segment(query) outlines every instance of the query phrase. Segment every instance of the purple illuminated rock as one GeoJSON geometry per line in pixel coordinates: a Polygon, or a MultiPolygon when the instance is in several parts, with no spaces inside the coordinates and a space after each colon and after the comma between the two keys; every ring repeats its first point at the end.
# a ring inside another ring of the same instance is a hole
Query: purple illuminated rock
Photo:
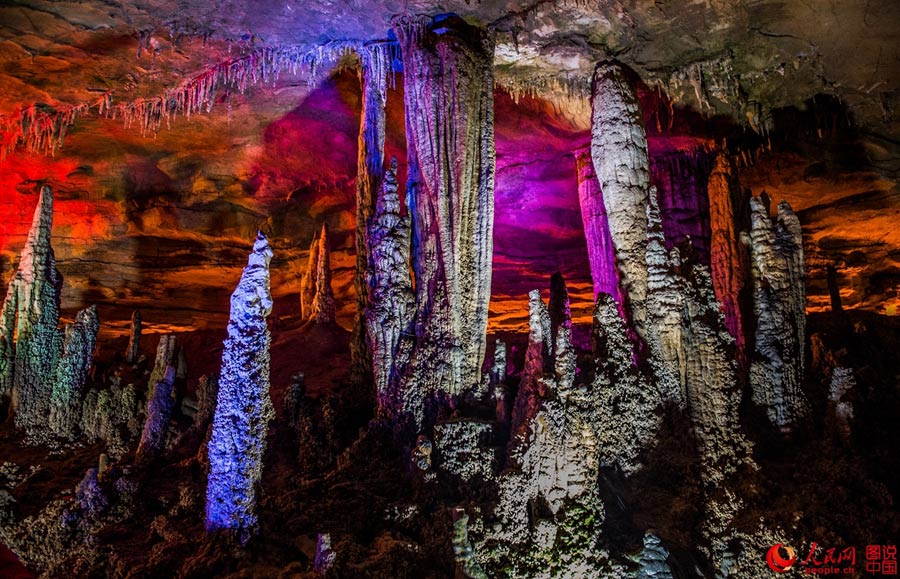
{"type": "Polygon", "coordinates": [[[615,252],[609,226],[608,217],[600,185],[595,173],[589,147],[575,153],[578,184],[578,193],[582,219],[587,246],[595,299],[601,293],[610,294],[621,304],[621,295],[618,272],[615,261],[615,252]]]}
{"type": "Polygon", "coordinates": [[[170,420],[174,403],[172,396],[172,390],[175,378],[175,369],[169,365],[165,370],[162,378],[155,385],[153,396],[148,403],[147,419],[145,423],[136,456],[137,462],[148,462],[157,457],[164,448],[170,420]]]}
{"type": "Polygon", "coordinates": [[[239,283],[231,298],[231,311],[223,353],[218,395],[211,437],[208,446],[210,469],[208,479],[206,505],[206,530],[211,531],[228,531],[244,544],[256,530],[256,488],[261,479],[269,421],[275,417],[269,393],[270,336],[266,320],[273,306],[269,283],[269,268],[272,252],[264,235],[259,233],[239,283]]]}

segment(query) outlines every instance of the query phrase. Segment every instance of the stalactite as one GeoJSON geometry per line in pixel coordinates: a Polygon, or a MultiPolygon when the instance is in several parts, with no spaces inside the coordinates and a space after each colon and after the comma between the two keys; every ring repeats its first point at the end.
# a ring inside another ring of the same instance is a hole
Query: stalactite
{"type": "Polygon", "coordinates": [[[269,393],[269,356],[270,336],[266,320],[273,306],[269,283],[269,268],[272,252],[264,235],[259,233],[240,281],[231,299],[231,313],[228,326],[228,336],[224,345],[218,395],[211,438],[208,445],[210,469],[208,480],[206,506],[206,527],[208,531],[227,530],[233,533],[244,544],[256,530],[256,488],[261,478],[269,421],[275,417],[269,393]]]}
{"type": "Polygon", "coordinates": [[[393,26],[400,43],[404,69],[404,87],[409,171],[408,194],[413,233],[413,264],[416,294],[415,350],[404,378],[404,390],[416,392],[409,398],[414,406],[406,409],[418,425],[426,420],[423,404],[429,393],[455,395],[479,386],[485,350],[493,245],[493,205],[495,158],[493,131],[493,36],[454,17],[443,18],[433,26],[428,18],[404,16],[396,19],[393,26]]]}
{"type": "Polygon", "coordinates": [[[340,42],[317,46],[313,51],[306,46],[284,45],[255,48],[247,53],[210,66],[175,87],[167,89],[159,96],[113,104],[111,90],[92,102],[73,105],[61,105],[54,108],[38,105],[26,106],[15,115],[0,117],[0,162],[19,146],[24,146],[28,151],[54,154],[62,144],[68,130],[78,117],[83,117],[96,110],[98,116],[123,119],[126,128],[138,128],[142,135],[157,133],[164,121],[168,126],[173,115],[181,114],[187,117],[194,113],[210,112],[218,91],[225,89],[244,93],[253,85],[272,85],[283,72],[297,74],[301,69],[306,71],[307,81],[312,83],[321,65],[336,62],[353,48],[350,43],[340,42]]]}
{"type": "Polygon", "coordinates": [[[135,310],[132,314],[129,341],[125,355],[125,360],[127,363],[134,364],[137,360],[140,354],[140,345],[142,325],[141,315],[139,310],[135,310]]]}
{"type": "Polygon", "coordinates": [[[9,411],[15,415],[15,424],[33,434],[44,431],[49,411],[53,386],[52,381],[62,345],[62,335],[57,329],[58,324],[62,278],[56,268],[54,253],[50,242],[53,212],[53,197],[51,189],[45,186],[41,191],[31,228],[16,271],[9,284],[0,322],[0,392],[13,394],[9,411]]]}
{"type": "Polygon", "coordinates": [[[754,197],[750,201],[752,223],[749,238],[752,269],[754,315],[757,321],[754,346],[750,370],[750,379],[754,402],[765,409],[772,424],[784,431],[790,431],[809,411],[808,403],[801,387],[804,371],[805,323],[805,272],[800,222],[786,201],[779,203],[775,224],[770,218],[768,198],[754,197]]]}
{"type": "Polygon", "coordinates": [[[575,153],[579,199],[582,219],[588,249],[588,253],[595,299],[602,292],[614,297],[618,303],[622,303],[618,272],[615,261],[615,253],[609,227],[608,218],[599,182],[594,172],[593,163],[589,148],[582,148],[575,153]]]}
{"type": "Polygon", "coordinates": [[[328,241],[327,227],[324,222],[319,236],[316,281],[316,290],[312,305],[312,318],[318,324],[335,323],[335,305],[331,277],[330,252],[328,241]]]}
{"type": "Polygon", "coordinates": [[[358,164],[356,186],[356,268],[354,281],[357,297],[357,308],[351,340],[352,380],[358,384],[365,383],[372,375],[372,358],[366,339],[366,310],[369,306],[367,271],[370,264],[370,256],[368,224],[374,212],[377,198],[384,172],[385,110],[389,76],[393,65],[393,44],[375,43],[366,45],[358,51],[360,59],[359,76],[362,93],[362,106],[358,146],[358,164]]]}
{"type": "Polygon", "coordinates": [[[410,273],[410,218],[401,214],[401,209],[396,178],[397,160],[392,158],[390,169],[384,173],[374,213],[367,227],[368,234],[369,262],[366,268],[369,305],[366,311],[367,337],[372,358],[373,372],[380,411],[388,416],[401,409],[400,393],[396,391],[396,382],[405,364],[407,355],[399,352],[401,334],[409,331],[415,304],[410,273]]]}
{"type": "Polygon", "coordinates": [[[711,236],[710,269],[715,293],[723,311],[727,328],[735,340],[737,360],[741,369],[746,370],[747,366],[745,315],[745,296],[749,298],[749,254],[746,245],[741,241],[739,232],[749,228],[748,200],[739,183],[733,163],[727,154],[721,152],[717,157],[708,182],[711,236]]]}
{"type": "Polygon", "coordinates": [[[49,425],[56,435],[72,439],[77,434],[75,428],[81,416],[81,395],[91,367],[99,328],[96,305],[78,312],[74,323],[66,327],[62,351],[54,375],[51,398],[49,425]]]}
{"type": "Polygon", "coordinates": [[[645,336],[647,276],[645,257],[647,238],[646,210],[650,180],[650,167],[646,134],[636,91],[627,78],[619,63],[607,61],[599,64],[595,70],[592,89],[592,157],[607,212],[610,233],[615,249],[620,281],[635,328],[640,336],[645,336]]]}
{"type": "Polygon", "coordinates": [[[306,320],[310,319],[313,314],[313,302],[315,298],[317,284],[316,277],[318,273],[319,245],[319,239],[320,231],[316,232],[311,242],[307,259],[306,269],[302,277],[301,282],[300,307],[301,305],[301,319],[306,320]]]}

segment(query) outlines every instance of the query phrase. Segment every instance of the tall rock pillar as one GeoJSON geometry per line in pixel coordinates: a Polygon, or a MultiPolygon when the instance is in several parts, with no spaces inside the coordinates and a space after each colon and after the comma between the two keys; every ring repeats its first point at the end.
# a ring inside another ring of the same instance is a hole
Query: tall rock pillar
{"type": "MultiPolygon", "coordinates": [[[[453,16],[439,19],[405,16],[396,19],[393,26],[400,43],[404,70],[405,108],[408,155],[408,196],[412,225],[413,246],[412,261],[416,289],[415,345],[404,388],[418,391],[409,399],[414,405],[431,393],[455,395],[479,385],[486,346],[486,333],[491,276],[495,157],[493,125],[493,36],[453,16]]],[[[407,408],[420,424],[424,412],[419,408],[407,408]]]]}
{"type": "Polygon", "coordinates": [[[369,243],[368,224],[375,210],[376,199],[384,174],[385,111],[389,74],[391,70],[393,57],[390,45],[383,43],[373,43],[362,47],[359,51],[360,66],[359,75],[362,93],[362,106],[360,128],[358,140],[358,153],[356,230],[355,234],[356,254],[356,268],[354,282],[357,298],[357,311],[351,341],[352,377],[355,383],[364,383],[372,374],[372,360],[368,345],[365,323],[366,311],[369,306],[369,290],[367,282],[367,272],[370,250],[369,243]]]}
{"type": "Polygon", "coordinates": [[[45,185],[41,191],[31,228],[17,270],[10,281],[0,317],[0,392],[12,394],[11,412],[15,414],[15,424],[28,430],[46,423],[53,387],[52,380],[63,342],[63,335],[58,329],[62,277],[56,269],[54,253],[50,241],[53,212],[53,198],[51,189],[45,185]]]}
{"type": "Polygon", "coordinates": [[[607,215],[610,234],[614,247],[621,285],[628,303],[635,329],[641,337],[646,337],[646,325],[647,269],[645,261],[647,242],[647,210],[650,180],[650,166],[646,133],[636,90],[619,64],[612,61],[605,61],[596,66],[592,88],[592,135],[591,152],[607,215]]]}
{"type": "Polygon", "coordinates": [[[270,354],[269,349],[271,339],[266,320],[272,308],[269,279],[269,264],[272,252],[264,235],[259,233],[240,281],[231,298],[231,310],[224,350],[212,434],[208,447],[210,468],[206,502],[206,527],[208,531],[228,530],[244,544],[256,530],[256,488],[261,478],[269,421],[275,417],[269,391],[270,354]]]}

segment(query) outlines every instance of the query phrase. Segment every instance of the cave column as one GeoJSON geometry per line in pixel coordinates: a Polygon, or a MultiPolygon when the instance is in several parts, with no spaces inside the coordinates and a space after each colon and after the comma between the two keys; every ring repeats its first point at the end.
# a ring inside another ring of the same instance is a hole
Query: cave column
{"type": "Polygon", "coordinates": [[[592,87],[592,132],[591,153],[607,214],[610,234],[614,248],[622,287],[635,328],[639,335],[646,339],[646,304],[648,277],[645,257],[647,242],[647,211],[650,180],[650,166],[646,133],[636,90],[619,63],[607,61],[596,66],[592,87]]]}
{"type": "Polygon", "coordinates": [[[404,71],[405,109],[408,156],[407,196],[412,220],[412,262],[416,290],[415,345],[404,386],[408,410],[421,422],[422,408],[408,408],[422,403],[429,393],[455,395],[479,385],[486,346],[486,334],[491,276],[495,157],[493,123],[493,37],[453,16],[434,21],[430,18],[405,16],[395,19],[394,28],[400,44],[404,71]]]}
{"type": "Polygon", "coordinates": [[[362,107],[358,143],[357,204],[355,242],[356,246],[356,268],[354,282],[357,298],[357,311],[351,339],[351,378],[355,384],[367,383],[372,375],[372,361],[366,337],[366,311],[370,304],[369,291],[366,274],[369,264],[370,254],[368,224],[374,212],[377,194],[384,176],[384,150],[386,118],[385,111],[388,85],[387,80],[392,67],[393,55],[390,44],[378,42],[363,46],[358,52],[360,61],[359,73],[362,95],[362,107]]]}

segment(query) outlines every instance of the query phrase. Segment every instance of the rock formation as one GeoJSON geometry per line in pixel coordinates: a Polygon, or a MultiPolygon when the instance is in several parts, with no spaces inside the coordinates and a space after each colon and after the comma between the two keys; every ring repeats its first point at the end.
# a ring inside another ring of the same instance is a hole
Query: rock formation
{"type": "Polygon", "coordinates": [[[410,218],[401,214],[401,208],[396,177],[397,161],[392,159],[391,166],[384,174],[377,200],[375,212],[368,225],[369,264],[367,270],[367,281],[369,304],[366,314],[366,324],[369,349],[371,353],[373,373],[380,409],[388,414],[401,408],[400,393],[396,391],[398,377],[402,369],[398,349],[403,331],[409,332],[415,304],[409,267],[410,235],[410,218]]]}
{"type": "Polygon", "coordinates": [[[351,341],[351,351],[354,380],[360,383],[371,378],[372,372],[371,354],[368,349],[366,325],[366,311],[369,306],[369,288],[367,272],[370,266],[369,222],[376,209],[376,199],[379,194],[384,173],[385,110],[388,88],[388,76],[392,70],[393,46],[386,43],[371,43],[358,50],[360,62],[359,77],[362,93],[362,105],[358,143],[358,162],[356,186],[356,267],[354,282],[357,298],[357,309],[351,341]]]}
{"type": "Polygon", "coordinates": [[[847,438],[851,435],[851,422],[854,417],[854,410],[852,400],[853,392],[856,388],[856,381],[852,368],[838,367],[833,370],[828,393],[828,400],[833,412],[836,429],[842,437],[847,438]]]}
{"type": "MultiPolygon", "coordinates": [[[[178,353],[176,336],[173,334],[162,334],[158,343],[153,367],[148,380],[147,405],[154,397],[154,390],[157,383],[163,379],[169,367],[177,369],[178,365],[178,353]]],[[[177,377],[177,373],[173,378],[177,377]]]]}
{"type": "Polygon", "coordinates": [[[578,193],[582,219],[587,246],[595,299],[601,293],[610,294],[621,304],[621,296],[618,272],[615,261],[615,252],[611,236],[607,213],[599,183],[594,170],[590,148],[584,148],[575,153],[578,184],[578,193]]]}
{"type": "Polygon", "coordinates": [[[783,201],[779,204],[775,223],[770,219],[768,197],[755,197],[750,200],[751,217],[752,221],[749,236],[753,290],[753,310],[757,322],[750,371],[750,380],[754,402],[765,410],[772,424],[783,431],[791,431],[808,412],[808,403],[801,387],[804,369],[805,325],[805,272],[800,222],[787,203],[783,201]]]}
{"type": "Polygon", "coordinates": [[[311,308],[311,316],[317,324],[335,323],[335,305],[331,279],[330,250],[328,243],[327,227],[324,222],[318,240],[318,257],[316,261],[317,266],[315,284],[316,289],[311,308]]]}
{"type": "Polygon", "coordinates": [[[73,324],[66,326],[62,352],[57,365],[52,385],[49,426],[56,435],[67,438],[74,438],[77,433],[75,428],[81,416],[81,401],[82,391],[92,364],[99,326],[96,306],[79,311],[73,324]]]}
{"type": "Polygon", "coordinates": [[[649,532],[644,535],[643,544],[644,546],[638,560],[640,568],[637,579],[673,579],[673,573],[666,561],[669,554],[667,550],[660,539],[649,532]]]}
{"type": "Polygon", "coordinates": [[[645,128],[636,92],[621,65],[610,60],[597,65],[593,78],[592,97],[591,154],[607,213],[610,235],[614,245],[621,286],[628,303],[635,328],[640,336],[645,336],[647,277],[645,261],[647,238],[646,210],[650,180],[650,165],[645,128]]]}
{"type": "Polygon", "coordinates": [[[175,369],[169,365],[165,370],[162,378],[156,382],[152,399],[149,400],[147,417],[137,451],[136,458],[138,463],[151,461],[164,449],[170,420],[174,403],[172,396],[172,390],[175,378],[175,369]]]}
{"type": "Polygon", "coordinates": [[[603,467],[618,468],[624,475],[630,475],[640,470],[643,466],[640,460],[641,452],[652,450],[662,417],[663,397],[652,382],[640,368],[632,363],[632,348],[626,332],[626,328],[614,299],[609,294],[599,294],[594,312],[593,331],[593,351],[595,367],[595,376],[592,385],[592,395],[596,398],[597,414],[596,425],[600,462],[603,467]]]}
{"type": "Polygon", "coordinates": [[[231,312],[222,360],[218,395],[212,433],[208,446],[210,467],[206,503],[206,527],[208,531],[229,530],[244,544],[256,530],[256,488],[261,478],[269,421],[275,417],[269,393],[269,353],[270,337],[266,319],[273,308],[269,285],[269,263],[273,255],[265,236],[259,233],[240,281],[231,299],[231,312]]]}
{"type": "Polygon", "coordinates": [[[676,247],[667,253],[655,198],[651,196],[648,208],[649,238],[647,253],[648,277],[648,305],[651,341],[651,354],[658,384],[665,384],[679,397],[674,399],[685,406],[692,421],[700,452],[706,467],[705,480],[708,484],[717,484],[749,462],[750,446],[742,434],[738,416],[741,395],[734,359],[734,341],[725,329],[723,317],[715,297],[708,269],[689,254],[684,260],[676,247]],[[666,384],[674,379],[675,384],[666,384]]]}
{"type": "Polygon", "coordinates": [[[62,335],[57,329],[58,324],[62,278],[56,269],[54,253],[50,241],[53,213],[53,196],[50,187],[44,186],[41,191],[31,228],[17,270],[9,284],[0,319],[0,393],[13,395],[9,411],[15,415],[15,424],[31,433],[45,425],[50,406],[53,378],[62,342],[62,335]]]}
{"type": "Polygon", "coordinates": [[[313,313],[312,309],[317,287],[316,277],[318,272],[319,246],[319,231],[314,235],[310,245],[306,268],[301,280],[301,289],[300,302],[301,308],[301,319],[306,320],[310,319],[313,313]]]}
{"type": "MultiPolygon", "coordinates": [[[[498,497],[491,518],[494,524],[485,530],[475,549],[488,568],[502,569],[507,576],[596,578],[613,576],[624,571],[612,562],[600,542],[600,531],[605,513],[598,486],[600,463],[595,429],[598,425],[595,400],[587,388],[575,388],[575,355],[569,331],[570,324],[564,283],[557,273],[551,286],[551,307],[543,309],[532,304],[530,351],[530,386],[521,388],[516,405],[521,423],[510,449],[507,466],[497,478],[498,497]],[[542,363],[537,365],[538,344],[543,344],[542,363]],[[550,349],[544,338],[555,336],[550,349]]],[[[540,300],[535,291],[529,298],[540,300]]]]}
{"type": "Polygon", "coordinates": [[[746,370],[745,299],[749,298],[750,270],[748,247],[741,241],[740,232],[749,228],[748,200],[741,189],[731,157],[721,152],[717,157],[708,181],[709,216],[711,233],[710,268],[715,295],[722,308],[727,328],[735,340],[738,361],[741,368],[746,370]]]}
{"type": "Polygon", "coordinates": [[[142,323],[141,315],[139,310],[135,310],[132,315],[130,332],[129,337],[129,342],[125,354],[125,361],[128,363],[133,364],[137,361],[140,354],[140,346],[142,323]]]}
{"type": "Polygon", "coordinates": [[[435,391],[455,395],[479,385],[485,352],[493,243],[493,203],[495,158],[493,134],[493,38],[489,33],[471,26],[453,15],[436,19],[408,16],[395,18],[394,29],[400,43],[403,67],[407,144],[409,210],[412,218],[413,246],[412,262],[416,288],[415,347],[402,388],[415,391],[413,406],[406,409],[417,424],[425,421],[424,398],[435,391]]]}

